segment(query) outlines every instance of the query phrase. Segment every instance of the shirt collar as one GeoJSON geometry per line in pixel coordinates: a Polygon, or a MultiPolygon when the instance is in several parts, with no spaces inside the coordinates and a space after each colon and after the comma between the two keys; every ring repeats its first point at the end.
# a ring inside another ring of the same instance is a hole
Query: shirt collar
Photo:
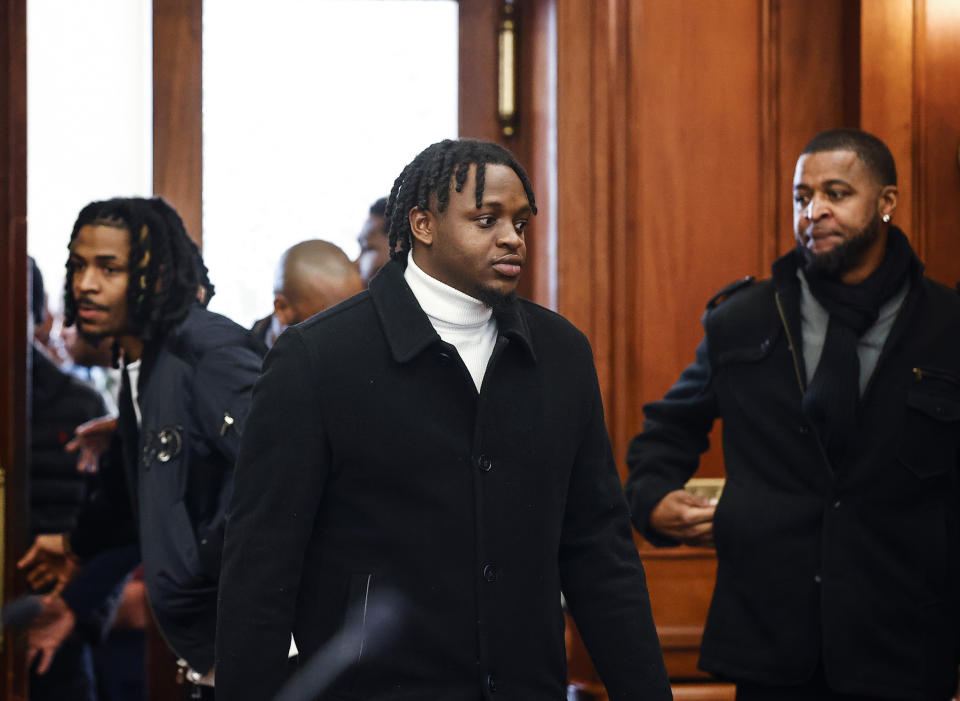
{"type": "MultiPolygon", "coordinates": [[[[441,340],[404,278],[405,261],[392,260],[371,280],[369,291],[395,361],[402,363],[407,362],[431,345],[441,340]]],[[[498,326],[499,335],[515,340],[527,351],[532,360],[537,361],[525,312],[519,299],[494,310],[498,326]]]]}

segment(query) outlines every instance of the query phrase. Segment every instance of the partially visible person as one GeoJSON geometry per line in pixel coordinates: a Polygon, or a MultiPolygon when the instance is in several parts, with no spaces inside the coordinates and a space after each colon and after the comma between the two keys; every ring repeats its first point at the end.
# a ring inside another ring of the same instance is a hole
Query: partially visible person
{"type": "Polygon", "coordinates": [[[326,241],[315,239],[301,242],[286,250],[282,255],[277,265],[274,282],[274,313],[254,323],[252,331],[269,349],[287,326],[301,322],[363,290],[364,285],[356,266],[338,246],[326,241]]]}
{"type": "MultiPolygon", "coordinates": [[[[48,308],[42,275],[34,259],[29,259],[32,276],[32,320],[34,324],[34,342],[31,349],[32,367],[29,469],[30,495],[30,530],[38,547],[55,546],[62,535],[76,527],[78,514],[86,501],[93,477],[78,471],[75,457],[65,449],[77,426],[105,412],[105,405],[98,393],[59,369],[41,349],[41,345],[49,342],[51,315],[48,308]]],[[[30,677],[30,698],[34,701],[96,698],[91,652],[85,641],[75,633],[65,641],[47,674],[39,675],[32,669],[30,677]]],[[[75,565],[67,561],[61,578],[32,577],[27,580],[34,588],[44,591],[61,588],[75,565]]]]}
{"type": "MultiPolygon", "coordinates": [[[[65,302],[65,323],[77,323],[79,332],[93,343],[110,335],[123,370],[116,433],[101,429],[81,435],[81,443],[119,443],[119,459],[103,462],[101,500],[82,514],[69,542],[74,554],[90,562],[83,572],[94,571],[85,582],[78,576],[63,593],[66,603],[82,601],[90,608],[104,593],[117,591],[138,561],[142,560],[146,590],[157,624],[175,655],[183,659],[192,691],[212,698],[214,626],[221,546],[227,501],[232,490],[234,461],[249,407],[251,389],[260,370],[262,344],[236,323],[203,308],[213,291],[199,253],[177,213],[163,199],[119,198],[90,204],[80,212],[71,236],[65,302]]],[[[56,650],[57,636],[49,636],[27,653],[47,660],[56,650]]],[[[37,566],[48,553],[32,553],[20,563],[29,570],[37,566]]]]}
{"type": "Polygon", "coordinates": [[[370,206],[368,218],[364,223],[358,235],[358,241],[361,250],[356,262],[365,285],[369,285],[371,279],[390,259],[390,251],[387,226],[385,214],[388,199],[384,197],[379,199],[370,206]]]}
{"type": "Polygon", "coordinates": [[[738,701],[828,701],[878,699],[945,701],[956,693],[960,642],[960,301],[955,291],[926,278],[905,234],[892,223],[899,197],[896,167],[888,147],[874,136],[855,129],[837,129],[815,135],[798,157],[793,182],[795,248],[774,262],[769,280],[746,279],[724,289],[706,305],[703,340],[693,361],[665,397],[645,405],[643,432],[632,441],[627,458],[631,473],[626,486],[636,528],[655,544],[715,545],[719,567],[699,656],[702,669],[736,682],[738,701]],[[726,484],[716,506],[684,492],[717,418],[722,420],[726,484]]]}

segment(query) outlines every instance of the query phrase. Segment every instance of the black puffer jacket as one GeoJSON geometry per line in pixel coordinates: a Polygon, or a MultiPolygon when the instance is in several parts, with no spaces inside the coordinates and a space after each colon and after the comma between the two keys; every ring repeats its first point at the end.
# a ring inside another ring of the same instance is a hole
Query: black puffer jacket
{"type": "Polygon", "coordinates": [[[72,438],[76,426],[106,413],[104,402],[98,393],[71,376],[61,371],[35,347],[32,352],[33,363],[32,378],[30,473],[30,505],[31,527],[33,534],[68,532],[74,528],[78,513],[85,499],[91,477],[78,472],[76,454],[65,452],[64,446],[72,438]]]}

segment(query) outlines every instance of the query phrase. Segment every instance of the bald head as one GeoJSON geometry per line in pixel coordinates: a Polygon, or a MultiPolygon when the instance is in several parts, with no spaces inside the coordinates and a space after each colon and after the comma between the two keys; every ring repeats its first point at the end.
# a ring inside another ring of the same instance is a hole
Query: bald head
{"type": "Polygon", "coordinates": [[[338,246],[322,240],[309,240],[297,244],[284,252],[278,264],[274,284],[274,306],[277,317],[285,325],[298,323],[340,302],[361,291],[365,287],[356,266],[338,246]]]}

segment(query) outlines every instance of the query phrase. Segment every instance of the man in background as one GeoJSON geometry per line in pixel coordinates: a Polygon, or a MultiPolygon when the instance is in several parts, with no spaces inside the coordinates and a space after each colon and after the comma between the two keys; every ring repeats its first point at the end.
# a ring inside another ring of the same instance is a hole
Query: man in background
{"type": "MultiPolygon", "coordinates": [[[[116,431],[80,436],[86,440],[119,438],[119,459],[102,462],[100,500],[83,512],[69,542],[74,554],[89,562],[82,573],[47,608],[68,624],[47,627],[70,630],[77,610],[91,608],[125,579],[137,561],[142,561],[148,598],[159,627],[197,694],[212,697],[215,617],[221,546],[227,501],[232,491],[234,461],[249,407],[251,389],[260,369],[262,345],[247,331],[226,318],[204,309],[214,290],[197,248],[189,237],[178,214],[163,199],[121,198],[88,204],[80,213],[71,235],[65,299],[65,324],[76,323],[81,334],[94,343],[105,337],[114,338],[114,352],[123,369],[116,431]],[[132,559],[121,546],[134,546],[132,559]]],[[[55,636],[36,637],[27,655],[40,657],[41,672],[57,649],[55,636]]],[[[56,556],[70,555],[66,546],[58,553],[31,551],[20,563],[31,572],[56,556]]]]}
{"type": "Polygon", "coordinates": [[[277,265],[274,283],[274,313],[254,323],[252,331],[268,348],[272,347],[278,337],[287,326],[301,322],[361,291],[365,285],[356,267],[339,247],[329,242],[315,239],[301,242],[286,250],[282,255],[277,265]]]}
{"type": "Polygon", "coordinates": [[[390,259],[390,253],[385,212],[387,204],[387,197],[379,199],[370,206],[368,218],[364,223],[358,236],[358,241],[361,251],[356,261],[365,285],[369,285],[371,279],[390,259]]]}
{"type": "Polygon", "coordinates": [[[944,701],[956,693],[960,638],[960,295],[927,278],[904,233],[890,222],[898,204],[897,172],[892,155],[880,139],[856,129],[837,129],[814,136],[798,158],[793,183],[795,249],[773,263],[771,279],[753,284],[750,278],[725,288],[707,304],[704,339],[692,363],[664,398],[646,405],[644,430],[630,445],[628,492],[636,528],[655,544],[716,545],[718,564],[716,584],[701,647],[700,667],[737,683],[739,701],[900,699],[944,701]],[[707,435],[716,419],[721,418],[727,483],[716,507],[682,490],[708,445],[707,435]]]}

